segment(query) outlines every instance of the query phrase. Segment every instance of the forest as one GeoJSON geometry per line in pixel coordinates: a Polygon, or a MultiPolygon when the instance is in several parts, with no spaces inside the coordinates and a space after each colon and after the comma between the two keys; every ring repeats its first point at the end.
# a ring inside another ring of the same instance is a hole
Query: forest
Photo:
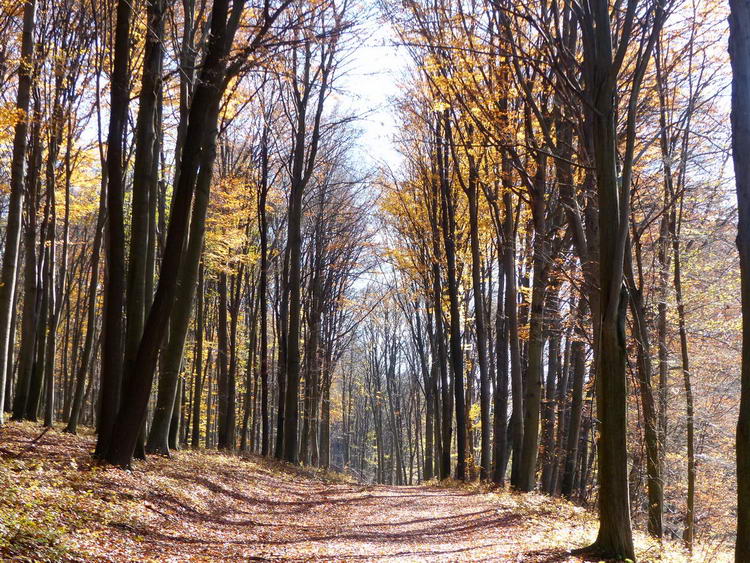
{"type": "Polygon", "coordinates": [[[0,0],[0,558],[12,560],[257,560],[750,561],[750,0],[0,0]],[[255,518],[239,528],[240,512],[255,518]]]}

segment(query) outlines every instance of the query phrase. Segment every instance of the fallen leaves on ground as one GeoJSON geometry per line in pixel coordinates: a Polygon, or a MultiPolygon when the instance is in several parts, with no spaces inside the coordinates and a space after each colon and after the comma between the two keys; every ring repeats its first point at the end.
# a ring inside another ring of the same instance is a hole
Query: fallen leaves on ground
{"type": "MultiPolygon", "coordinates": [[[[52,429],[41,436],[42,428],[30,423],[12,423],[0,428],[0,557],[31,560],[166,561],[262,560],[267,561],[455,561],[552,562],[579,561],[568,550],[591,543],[597,530],[592,514],[569,503],[536,494],[521,494],[470,486],[372,486],[349,482],[343,476],[295,467],[258,458],[189,451],[175,453],[171,459],[152,456],[145,462],[135,462],[132,472],[99,465],[92,462],[93,436],[71,436],[52,429]]],[[[674,545],[660,547],[639,534],[638,543],[642,561],[684,561],[687,555],[674,545]]],[[[723,561],[726,553],[696,555],[695,561],[723,561]]]]}

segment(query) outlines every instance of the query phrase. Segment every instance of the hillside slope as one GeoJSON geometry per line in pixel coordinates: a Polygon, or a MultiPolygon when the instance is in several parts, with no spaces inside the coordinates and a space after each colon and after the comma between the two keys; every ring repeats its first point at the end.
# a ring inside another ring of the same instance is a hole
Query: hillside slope
{"type": "MultiPolygon", "coordinates": [[[[540,495],[482,492],[463,487],[412,486],[408,487],[368,486],[346,482],[343,478],[256,459],[208,453],[178,452],[172,460],[154,458],[136,464],[132,472],[91,465],[92,436],[75,437],[53,430],[43,433],[39,425],[11,423],[0,429],[0,558],[39,560],[315,560],[467,560],[548,562],[577,560],[566,551],[594,538],[596,527],[591,515],[579,508],[540,495]]],[[[671,546],[668,554],[659,555],[656,546],[639,536],[642,560],[684,561],[685,555],[671,546]]],[[[721,554],[701,554],[695,560],[722,560],[721,554]]]]}

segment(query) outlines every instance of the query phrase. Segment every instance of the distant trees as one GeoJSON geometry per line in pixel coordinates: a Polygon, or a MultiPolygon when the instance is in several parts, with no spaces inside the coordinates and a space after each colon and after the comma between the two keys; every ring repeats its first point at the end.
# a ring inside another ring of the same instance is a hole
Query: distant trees
{"type": "MultiPolygon", "coordinates": [[[[648,528],[655,536],[663,535],[664,490],[670,479],[686,479],[689,497],[681,523],[669,522],[671,532],[684,521],[684,541],[692,545],[696,490],[695,454],[696,411],[685,315],[683,242],[679,225],[716,185],[688,172],[707,163],[693,153],[695,126],[713,128],[702,118],[716,111],[714,90],[703,80],[717,72],[705,56],[717,48],[718,37],[710,34],[697,41],[694,31],[721,16],[711,7],[697,11],[678,3],[627,3],[615,10],[610,3],[531,3],[520,7],[499,2],[481,8],[446,2],[430,4],[388,5],[388,13],[416,68],[410,97],[420,103],[402,103],[405,168],[391,182],[388,206],[396,250],[409,256],[396,263],[409,285],[427,275],[433,282],[451,278],[451,247],[456,244],[456,270],[460,272],[458,306],[438,313],[448,327],[459,318],[466,384],[453,363],[447,386],[462,388],[467,412],[479,400],[480,445],[489,423],[482,413],[483,355],[493,367],[494,414],[506,412],[511,395],[513,408],[493,423],[494,481],[503,482],[509,456],[511,487],[586,498],[593,477],[599,490],[601,532],[591,549],[603,555],[633,557],[630,510],[640,518],[641,474],[648,491],[648,528]],[[669,412],[677,410],[665,400],[670,388],[670,358],[679,358],[687,417],[676,414],[688,440],[667,442],[669,412]],[[424,220],[456,211],[458,228],[447,222],[438,225],[436,248],[424,247],[424,220]],[[687,452],[686,478],[664,467],[664,455],[676,449],[687,452]],[[441,182],[463,189],[465,199],[436,199],[427,187],[441,182]],[[475,181],[482,196],[478,206],[488,219],[476,234],[473,216],[477,204],[470,186],[475,181]],[[651,367],[654,334],[658,343],[659,377],[651,367]],[[673,328],[666,320],[672,294],[677,318],[673,328]],[[633,436],[641,434],[645,451],[637,454],[633,436]],[[693,63],[699,51],[703,66],[697,75],[693,63]],[[680,339],[674,357],[668,334],[680,339]],[[627,384],[629,372],[637,384],[632,391],[627,384]],[[668,287],[671,266],[674,270],[672,289],[668,287]],[[672,48],[682,40],[688,50],[672,48]],[[590,444],[593,429],[600,440],[590,444]],[[470,301],[476,314],[467,314],[470,301]]],[[[440,311],[453,297],[439,288],[421,294],[428,310],[440,311]]],[[[468,459],[475,459],[473,421],[467,415],[468,459]]],[[[479,448],[480,475],[487,458],[479,448]]]]}
{"type": "Polygon", "coordinates": [[[290,189],[287,222],[288,228],[282,294],[284,316],[289,318],[285,324],[283,376],[285,382],[282,432],[283,442],[280,457],[291,462],[297,462],[299,453],[298,435],[299,413],[298,400],[301,372],[301,358],[300,345],[302,304],[301,295],[303,196],[315,169],[320,144],[323,113],[336,72],[338,45],[345,23],[346,0],[342,6],[324,4],[311,14],[308,26],[300,31],[303,38],[292,49],[289,87],[291,96],[290,121],[292,140],[290,162],[290,189]],[[324,41],[310,39],[315,36],[324,38],[324,41]]]}

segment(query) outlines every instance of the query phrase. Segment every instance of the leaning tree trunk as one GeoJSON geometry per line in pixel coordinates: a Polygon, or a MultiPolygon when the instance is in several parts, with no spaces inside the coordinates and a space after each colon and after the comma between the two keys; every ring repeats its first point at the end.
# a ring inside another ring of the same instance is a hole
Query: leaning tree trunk
{"type": "Polygon", "coordinates": [[[177,293],[177,277],[173,273],[179,271],[183,257],[183,250],[188,232],[188,225],[197,175],[210,175],[214,157],[208,159],[210,166],[203,168],[201,160],[201,151],[215,154],[215,144],[208,141],[209,133],[216,128],[226,68],[226,53],[234,33],[228,31],[228,0],[217,0],[212,7],[211,26],[206,56],[201,69],[201,79],[197,87],[190,110],[190,117],[186,136],[194,141],[186,147],[181,157],[179,181],[174,192],[169,224],[159,280],[152,306],[145,324],[143,334],[132,370],[127,379],[127,394],[129,400],[120,411],[112,433],[113,438],[106,459],[114,465],[126,466],[130,465],[140,431],[146,415],[158,353],[165,335],[177,293]]]}
{"type": "MultiPolygon", "coordinates": [[[[147,451],[169,456],[169,431],[176,395],[178,378],[184,354],[184,348],[199,276],[205,229],[205,220],[208,207],[211,177],[206,174],[198,177],[190,224],[190,233],[184,260],[177,276],[179,280],[175,307],[170,320],[168,343],[163,353],[164,357],[160,372],[156,406],[147,445],[147,451]]],[[[201,165],[210,166],[208,160],[213,158],[212,150],[201,153],[201,165]]],[[[212,130],[209,134],[209,145],[214,147],[216,132],[212,130]]]]}

